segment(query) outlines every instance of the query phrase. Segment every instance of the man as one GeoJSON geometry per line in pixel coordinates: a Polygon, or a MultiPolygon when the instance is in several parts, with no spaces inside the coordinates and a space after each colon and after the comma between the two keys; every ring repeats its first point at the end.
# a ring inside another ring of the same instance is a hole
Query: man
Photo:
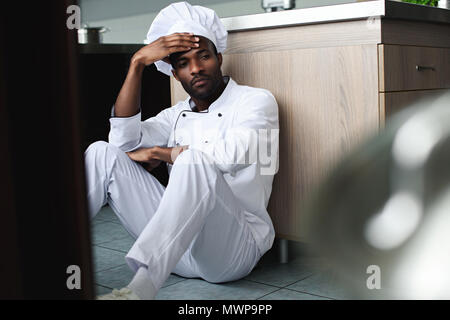
{"type": "Polygon", "coordinates": [[[96,142],[85,151],[89,208],[92,218],[107,202],[125,227],[137,240],[126,256],[126,261],[136,274],[127,287],[100,298],[103,299],[152,299],[172,272],[184,277],[198,277],[214,283],[236,280],[249,274],[263,254],[272,247],[275,230],[266,209],[278,160],[278,108],[274,97],[267,90],[238,85],[232,78],[221,75],[222,53],[226,47],[227,32],[214,11],[184,2],[173,4],[162,10],[152,23],[147,38],[151,43],[141,49],[132,57],[128,74],[114,106],[108,143],[96,142]],[[179,81],[190,97],[161,112],[156,116],[141,122],[140,105],[141,78],[144,67],[153,63],[163,72],[179,81]],[[170,178],[166,188],[149,172],[162,161],[167,162],[170,178]],[[263,142],[271,151],[272,158],[269,170],[259,161],[254,161],[254,152],[263,142]]]}

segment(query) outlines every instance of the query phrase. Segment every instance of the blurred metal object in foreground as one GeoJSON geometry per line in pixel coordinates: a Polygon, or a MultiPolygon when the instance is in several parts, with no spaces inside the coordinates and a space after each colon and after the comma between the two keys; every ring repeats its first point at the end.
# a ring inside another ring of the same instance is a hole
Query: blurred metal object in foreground
{"type": "Polygon", "coordinates": [[[295,0],[261,0],[261,5],[263,9],[267,12],[272,12],[280,10],[287,10],[294,9],[295,7],[295,0]]]}
{"type": "Polygon", "coordinates": [[[103,41],[103,33],[110,31],[110,29],[105,27],[90,27],[86,25],[82,26],[84,27],[78,30],[78,43],[80,44],[97,43],[102,43],[103,41]]]}
{"type": "Polygon", "coordinates": [[[450,89],[417,101],[409,107],[391,118],[384,130],[354,152],[342,162],[317,191],[307,208],[304,222],[313,248],[328,261],[351,296],[356,299],[450,299],[450,89]],[[370,284],[374,277],[378,277],[379,287],[375,288],[370,284]]]}

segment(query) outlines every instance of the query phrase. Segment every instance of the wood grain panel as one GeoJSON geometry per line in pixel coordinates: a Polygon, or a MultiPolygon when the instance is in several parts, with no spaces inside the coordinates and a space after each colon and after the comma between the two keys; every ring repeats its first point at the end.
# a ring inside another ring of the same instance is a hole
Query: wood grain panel
{"type": "Polygon", "coordinates": [[[443,47],[450,48],[450,24],[446,24],[423,22],[401,20],[389,19],[382,19],[381,24],[381,42],[385,44],[410,45],[420,46],[443,47]]]}
{"type": "Polygon", "coordinates": [[[379,81],[380,92],[431,89],[450,88],[450,48],[437,48],[410,46],[388,45],[379,45],[379,70],[380,74],[379,81]],[[416,66],[432,67],[433,70],[429,69],[421,71],[416,70],[416,66]]]}
{"type": "Polygon", "coordinates": [[[273,51],[290,50],[305,48],[341,46],[367,44],[381,43],[380,18],[369,19],[321,24],[315,24],[260,30],[233,32],[229,32],[227,54],[273,51]]]}
{"type": "MultiPolygon", "coordinates": [[[[224,54],[223,74],[231,75],[238,83],[268,89],[273,93],[279,103],[280,137],[280,168],[274,180],[273,189],[268,209],[275,226],[277,236],[293,240],[302,240],[301,225],[301,210],[312,191],[341,158],[345,154],[369,134],[378,130],[377,45],[369,45],[306,49],[283,51],[224,54]]],[[[174,102],[187,97],[179,84],[173,81],[173,91],[174,102]]]]}
{"type": "Polygon", "coordinates": [[[410,91],[398,92],[380,93],[380,108],[384,111],[385,117],[380,119],[381,124],[386,122],[389,118],[398,112],[413,105],[421,99],[429,99],[434,98],[450,90],[448,89],[442,89],[440,90],[426,90],[410,91]]]}

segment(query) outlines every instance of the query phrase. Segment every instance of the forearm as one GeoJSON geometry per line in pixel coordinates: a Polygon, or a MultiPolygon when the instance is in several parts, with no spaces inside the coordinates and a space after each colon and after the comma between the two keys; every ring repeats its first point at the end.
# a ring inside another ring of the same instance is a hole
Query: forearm
{"type": "Polygon", "coordinates": [[[130,65],[129,71],[122,87],[116,100],[114,110],[115,114],[113,115],[116,117],[130,117],[137,114],[140,108],[140,103],[142,80],[142,76],[145,65],[136,59],[132,59],[130,65]]]}
{"type": "Polygon", "coordinates": [[[161,147],[155,147],[153,150],[153,158],[172,164],[174,163],[179,154],[189,148],[187,147],[189,146],[182,146],[178,147],[169,148],[161,147]]]}

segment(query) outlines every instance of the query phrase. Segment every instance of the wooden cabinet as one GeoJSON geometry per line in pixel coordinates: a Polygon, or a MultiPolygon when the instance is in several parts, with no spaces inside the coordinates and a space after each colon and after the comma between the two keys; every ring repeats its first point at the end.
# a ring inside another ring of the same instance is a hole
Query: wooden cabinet
{"type": "Polygon", "coordinates": [[[381,44],[379,47],[379,68],[380,73],[379,82],[379,88],[381,92],[414,90],[450,88],[450,48],[423,47],[415,46],[393,45],[387,45],[381,44]]]}
{"type": "MultiPolygon", "coordinates": [[[[238,83],[268,89],[273,93],[279,104],[280,138],[280,166],[274,182],[268,210],[274,223],[277,237],[298,241],[305,240],[302,219],[302,211],[314,189],[349,151],[382,128],[387,117],[420,96],[425,95],[432,89],[450,88],[450,25],[376,18],[371,20],[358,20],[258,30],[229,32],[228,48],[224,55],[223,73],[232,76],[238,83]],[[417,70],[416,65],[434,68],[417,70]]],[[[171,79],[172,103],[185,98],[186,94],[179,83],[171,79]]]]}
{"type": "MultiPolygon", "coordinates": [[[[436,93],[443,91],[450,87],[450,48],[440,47],[435,47],[396,45],[391,45],[379,44],[379,79],[380,101],[380,124],[383,125],[386,119],[397,112],[411,105],[413,102],[423,98],[431,97],[436,93]]],[[[450,46],[449,42],[444,41],[440,44],[450,46]]]]}
{"type": "MultiPolygon", "coordinates": [[[[443,89],[439,90],[419,90],[411,91],[389,92],[384,92],[380,93],[380,109],[384,112],[381,114],[382,118],[387,119],[399,111],[409,106],[415,102],[421,99],[431,98],[435,97],[435,94],[443,93],[448,89],[443,89]]],[[[383,120],[382,124],[385,122],[383,120]]]]}
{"type": "Polygon", "coordinates": [[[255,52],[244,54],[227,54],[223,68],[224,73],[232,75],[238,83],[248,83],[256,87],[269,88],[276,98],[279,105],[280,139],[280,168],[277,174],[268,210],[276,227],[277,237],[300,240],[301,215],[300,207],[316,185],[338,161],[343,153],[348,151],[368,134],[377,129],[379,119],[377,101],[377,66],[376,61],[377,51],[375,46],[362,45],[357,46],[327,47],[265,52],[255,52]]]}

